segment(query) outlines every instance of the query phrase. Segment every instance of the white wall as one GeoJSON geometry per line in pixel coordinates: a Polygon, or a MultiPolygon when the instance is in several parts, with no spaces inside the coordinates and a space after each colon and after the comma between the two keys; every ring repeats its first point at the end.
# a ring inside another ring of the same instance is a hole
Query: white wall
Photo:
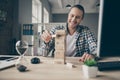
{"type": "Polygon", "coordinates": [[[19,23],[21,24],[25,24],[28,23],[26,24],[32,23],[32,0],[19,0],[19,23]]]}
{"type": "Polygon", "coordinates": [[[66,22],[67,20],[68,15],[66,14],[53,14],[53,15],[52,19],[53,18],[52,22],[66,22]]]}
{"type": "Polygon", "coordinates": [[[89,27],[92,32],[94,33],[96,38],[97,38],[98,34],[98,24],[99,14],[97,13],[88,13],[86,14],[85,15],[85,16],[81,24],[89,27]]]}

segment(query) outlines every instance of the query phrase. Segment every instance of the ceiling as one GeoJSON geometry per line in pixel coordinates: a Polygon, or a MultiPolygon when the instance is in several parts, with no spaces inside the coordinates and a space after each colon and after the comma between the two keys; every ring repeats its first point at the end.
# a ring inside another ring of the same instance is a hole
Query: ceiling
{"type": "Polygon", "coordinates": [[[48,0],[50,4],[52,12],[53,13],[65,13],[69,11],[66,9],[66,5],[69,4],[72,6],[76,4],[80,4],[84,6],[85,10],[87,11],[91,10],[96,9],[97,5],[99,4],[99,0],[48,0]]]}

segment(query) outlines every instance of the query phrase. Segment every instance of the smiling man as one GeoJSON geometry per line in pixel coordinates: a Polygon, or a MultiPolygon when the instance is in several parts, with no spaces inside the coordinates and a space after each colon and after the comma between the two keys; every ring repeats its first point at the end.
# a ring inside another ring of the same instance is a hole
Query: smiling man
{"type": "Polygon", "coordinates": [[[52,37],[53,34],[55,34],[56,30],[60,30],[62,29],[66,30],[66,51],[65,55],[70,57],[71,56],[79,57],[81,56],[80,62],[81,61],[85,61],[87,59],[95,58],[93,57],[96,55],[97,45],[97,41],[94,36],[92,32],[90,31],[88,27],[81,25],[80,24],[84,17],[85,12],[83,6],[79,5],[74,5],[70,10],[68,14],[68,17],[66,26],[57,26],[53,28],[52,28],[50,32],[46,31],[44,31],[42,35],[41,36],[41,37],[44,42],[42,48],[43,48],[43,52],[46,52],[49,56],[53,56],[54,54],[55,47],[54,40],[52,37]],[[47,49],[47,53],[46,51],[47,49]]]}

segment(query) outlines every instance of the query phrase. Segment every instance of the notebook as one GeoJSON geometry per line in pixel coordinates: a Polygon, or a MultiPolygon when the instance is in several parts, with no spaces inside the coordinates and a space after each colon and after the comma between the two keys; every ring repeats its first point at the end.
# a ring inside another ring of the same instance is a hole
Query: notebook
{"type": "Polygon", "coordinates": [[[2,70],[10,67],[15,66],[16,60],[19,58],[16,56],[8,56],[4,55],[6,56],[3,55],[1,56],[0,57],[0,70],[2,70]]]}

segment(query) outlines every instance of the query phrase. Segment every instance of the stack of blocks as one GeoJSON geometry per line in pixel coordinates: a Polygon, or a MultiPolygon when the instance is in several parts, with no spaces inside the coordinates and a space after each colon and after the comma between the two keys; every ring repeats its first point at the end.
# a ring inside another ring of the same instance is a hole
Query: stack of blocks
{"type": "Polygon", "coordinates": [[[66,47],[65,49],[66,42],[65,44],[66,40],[66,34],[65,30],[58,30],[56,31],[55,44],[55,53],[54,58],[55,58],[54,62],[56,63],[65,64],[65,57],[66,47]]]}

